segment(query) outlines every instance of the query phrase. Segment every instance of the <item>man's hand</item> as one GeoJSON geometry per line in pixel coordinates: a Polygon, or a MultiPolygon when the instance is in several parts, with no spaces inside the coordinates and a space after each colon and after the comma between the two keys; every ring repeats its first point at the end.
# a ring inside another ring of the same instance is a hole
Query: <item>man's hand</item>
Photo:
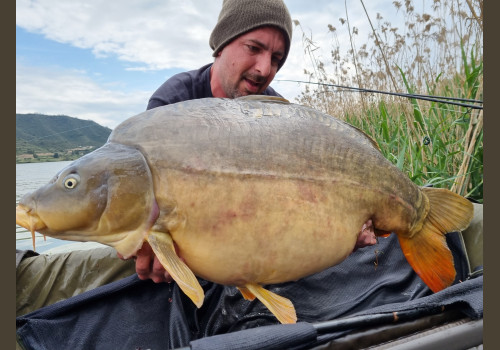
{"type": "Polygon", "coordinates": [[[361,231],[358,235],[357,241],[355,246],[353,252],[360,248],[367,246],[376,244],[377,242],[374,230],[374,227],[371,219],[370,219],[364,224],[363,225],[361,231]]]}
{"type": "MultiPolygon", "coordinates": [[[[148,242],[144,242],[143,246],[141,248],[137,253],[137,255],[133,257],[136,263],[136,270],[138,277],[142,280],[152,279],[155,283],[168,282],[168,283],[172,282],[172,278],[169,274],[163,267],[158,259],[155,255],[151,247],[148,242]]],[[[122,255],[118,253],[119,258],[123,259],[122,255]]]]}

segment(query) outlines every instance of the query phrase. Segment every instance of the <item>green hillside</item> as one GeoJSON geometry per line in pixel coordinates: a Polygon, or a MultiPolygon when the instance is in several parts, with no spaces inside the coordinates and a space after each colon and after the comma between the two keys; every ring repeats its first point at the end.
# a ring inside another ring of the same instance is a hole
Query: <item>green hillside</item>
{"type": "Polygon", "coordinates": [[[53,160],[72,160],[101,146],[106,142],[111,130],[92,121],[79,119],[67,116],[60,115],[56,116],[37,114],[16,114],[16,162],[48,161],[53,160]]]}

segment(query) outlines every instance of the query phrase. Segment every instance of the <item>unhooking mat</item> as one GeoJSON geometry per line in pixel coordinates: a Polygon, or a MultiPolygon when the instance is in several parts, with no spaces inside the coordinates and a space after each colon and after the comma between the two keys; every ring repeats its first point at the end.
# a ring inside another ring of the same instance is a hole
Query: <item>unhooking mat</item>
{"type": "Polygon", "coordinates": [[[447,239],[454,256],[457,273],[455,284],[441,292],[433,294],[413,271],[404,258],[395,235],[379,239],[379,244],[361,249],[352,254],[342,263],[319,273],[295,282],[266,286],[272,291],[290,299],[295,305],[299,322],[295,325],[279,325],[276,319],[258,300],[245,301],[235,287],[217,285],[200,279],[200,283],[205,291],[204,305],[199,309],[183,294],[175,283],[156,284],[151,281],[141,281],[135,274],[16,318],[18,342],[26,349],[172,349],[189,346],[193,349],[304,349],[330,341],[348,333],[349,329],[320,335],[311,324],[342,317],[356,315],[367,315],[408,310],[431,310],[445,306],[459,306],[465,315],[474,318],[482,318],[482,276],[467,280],[469,272],[459,234],[448,234],[447,239]]]}

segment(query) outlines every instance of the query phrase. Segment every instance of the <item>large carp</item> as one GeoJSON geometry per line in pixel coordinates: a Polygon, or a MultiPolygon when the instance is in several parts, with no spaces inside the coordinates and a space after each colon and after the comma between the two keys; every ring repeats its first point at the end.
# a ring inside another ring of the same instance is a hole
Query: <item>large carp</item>
{"type": "Polygon", "coordinates": [[[452,284],[455,274],[452,255],[446,244],[445,233],[466,228],[472,218],[473,206],[468,200],[445,189],[419,188],[385,158],[371,139],[359,130],[346,123],[312,109],[274,98],[252,97],[235,99],[199,99],[156,108],[126,120],[115,129],[104,146],[74,162],[61,171],[46,185],[21,199],[16,210],[16,223],[30,230],[61,239],[98,242],[112,246],[124,257],[133,256],[146,240],[166,270],[198,307],[202,306],[204,295],[195,275],[217,283],[237,286],[246,299],[260,299],[282,323],[296,323],[295,309],[289,300],[268,291],[262,285],[296,280],[340,263],[352,252],[362,225],[371,219],[377,233],[395,232],[408,262],[431,290],[438,291],[452,284]]]}

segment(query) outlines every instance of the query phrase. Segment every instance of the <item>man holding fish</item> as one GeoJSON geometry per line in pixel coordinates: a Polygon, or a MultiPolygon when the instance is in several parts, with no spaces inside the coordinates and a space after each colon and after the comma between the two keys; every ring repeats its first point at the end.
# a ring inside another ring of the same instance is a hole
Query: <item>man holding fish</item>
{"type": "MultiPolygon", "coordinates": [[[[210,38],[210,45],[213,50],[214,62],[197,70],[181,73],[169,79],[149,99],[148,110],[161,106],[189,100],[211,97],[221,97],[234,98],[250,95],[264,95],[282,97],[268,85],[286,60],[290,47],[292,32],[292,21],[285,4],[280,0],[252,0],[238,1],[224,0],[219,18],[210,38]]],[[[154,253],[158,251],[155,241],[147,241],[133,256],[137,275],[142,279],[151,279],[155,282],[172,282],[172,276],[164,269],[165,263],[154,253]]],[[[354,249],[376,244],[375,232],[372,219],[368,219],[359,229],[354,249]]],[[[308,280],[307,292],[311,295],[322,290],[319,286],[325,278],[335,280],[335,270],[331,270],[332,274],[326,274],[321,278],[308,280]],[[312,280],[317,281],[318,288],[311,284],[312,280]]],[[[463,228],[470,220],[472,206],[465,208],[460,223],[452,223],[444,227],[463,228]]],[[[239,287],[245,299],[251,299],[256,294],[259,299],[260,290],[253,290],[253,285],[239,287]]],[[[203,289],[225,288],[214,283],[207,282],[203,289]]],[[[442,289],[441,282],[432,282],[430,286],[435,291],[442,289]]],[[[293,323],[298,319],[293,315],[281,322],[293,323]]],[[[418,229],[432,224],[418,222],[418,229]]],[[[429,206],[422,205],[421,212],[430,211],[429,206]]],[[[94,282],[90,281],[88,289],[97,287],[94,282]]],[[[406,245],[408,240],[406,236],[399,242],[406,245]]],[[[454,274],[445,283],[450,284],[455,276],[454,274]]],[[[407,254],[407,259],[413,263],[411,254],[407,254]]],[[[296,282],[297,288],[301,289],[300,280],[296,282]]],[[[84,292],[85,286],[79,285],[80,290],[84,292]]],[[[170,242],[173,248],[177,251],[175,243],[170,242]]],[[[404,246],[414,253],[414,248],[404,246]]],[[[422,201],[428,200],[424,194],[422,201]]],[[[378,231],[379,236],[385,232],[378,231]]],[[[417,273],[423,273],[418,268],[417,273]]]]}

